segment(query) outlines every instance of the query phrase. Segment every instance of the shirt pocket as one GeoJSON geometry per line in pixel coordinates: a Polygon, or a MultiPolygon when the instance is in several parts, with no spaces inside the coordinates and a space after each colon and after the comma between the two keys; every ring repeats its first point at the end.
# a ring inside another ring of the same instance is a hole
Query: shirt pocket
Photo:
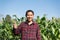
{"type": "Polygon", "coordinates": [[[30,31],[35,33],[37,28],[36,27],[32,27],[31,29],[32,30],[30,31]]]}
{"type": "Polygon", "coordinates": [[[22,33],[27,34],[27,27],[22,27],[22,33]]]}

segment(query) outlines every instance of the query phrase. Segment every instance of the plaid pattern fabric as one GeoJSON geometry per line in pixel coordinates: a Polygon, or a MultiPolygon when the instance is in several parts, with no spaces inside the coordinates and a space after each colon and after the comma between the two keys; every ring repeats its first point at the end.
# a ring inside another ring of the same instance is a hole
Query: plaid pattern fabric
{"type": "Polygon", "coordinates": [[[14,29],[14,34],[20,34],[21,32],[22,37],[21,35],[21,40],[41,40],[40,30],[38,24],[34,22],[30,25],[29,26],[27,22],[22,22],[18,27],[17,29],[14,29]]]}

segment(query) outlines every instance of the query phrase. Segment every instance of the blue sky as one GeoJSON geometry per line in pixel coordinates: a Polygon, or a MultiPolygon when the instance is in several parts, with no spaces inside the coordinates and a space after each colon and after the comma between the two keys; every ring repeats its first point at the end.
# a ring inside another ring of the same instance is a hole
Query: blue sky
{"type": "Polygon", "coordinates": [[[29,10],[30,9],[34,11],[35,15],[35,17],[38,16],[42,17],[44,13],[45,14],[46,14],[48,19],[51,19],[49,18],[54,17],[59,18],[60,16],[60,0],[0,0],[0,18],[3,17],[4,17],[8,14],[11,15],[11,16],[15,14],[15,16],[16,14],[18,18],[25,16],[26,9],[27,10],[29,10]],[[1,17],[1,15],[2,15],[2,16],[1,17]]]}

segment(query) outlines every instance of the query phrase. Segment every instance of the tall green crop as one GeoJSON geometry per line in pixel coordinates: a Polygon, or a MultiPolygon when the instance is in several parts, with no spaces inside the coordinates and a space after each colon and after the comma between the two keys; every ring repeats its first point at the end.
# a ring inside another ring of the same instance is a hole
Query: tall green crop
{"type": "MultiPolygon", "coordinates": [[[[36,21],[39,25],[41,33],[42,40],[60,40],[60,21],[56,18],[52,17],[52,19],[50,20],[46,20],[48,19],[44,16],[41,18],[40,19],[38,15],[36,19],[35,18],[36,21]]],[[[4,23],[0,24],[0,40],[20,40],[21,37],[19,33],[19,35],[14,35],[13,32],[13,21],[15,20],[11,19],[8,23],[6,20],[8,18],[4,19],[6,18],[3,18],[3,22],[4,23]]],[[[17,24],[19,24],[20,21],[20,23],[23,22],[25,20],[24,17],[20,18],[20,19],[16,17],[18,16],[14,16],[17,24]]]]}

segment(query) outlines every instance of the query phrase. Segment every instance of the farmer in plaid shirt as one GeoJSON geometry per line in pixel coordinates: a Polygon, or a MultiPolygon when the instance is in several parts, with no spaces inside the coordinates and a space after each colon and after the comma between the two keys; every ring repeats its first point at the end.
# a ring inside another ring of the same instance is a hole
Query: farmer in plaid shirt
{"type": "Polygon", "coordinates": [[[26,19],[28,19],[24,22],[23,22],[17,27],[16,23],[14,23],[13,27],[14,25],[13,30],[14,34],[20,34],[21,32],[21,40],[41,40],[40,30],[39,27],[37,23],[33,21],[34,13],[32,10],[27,10],[26,13],[26,19]]]}

